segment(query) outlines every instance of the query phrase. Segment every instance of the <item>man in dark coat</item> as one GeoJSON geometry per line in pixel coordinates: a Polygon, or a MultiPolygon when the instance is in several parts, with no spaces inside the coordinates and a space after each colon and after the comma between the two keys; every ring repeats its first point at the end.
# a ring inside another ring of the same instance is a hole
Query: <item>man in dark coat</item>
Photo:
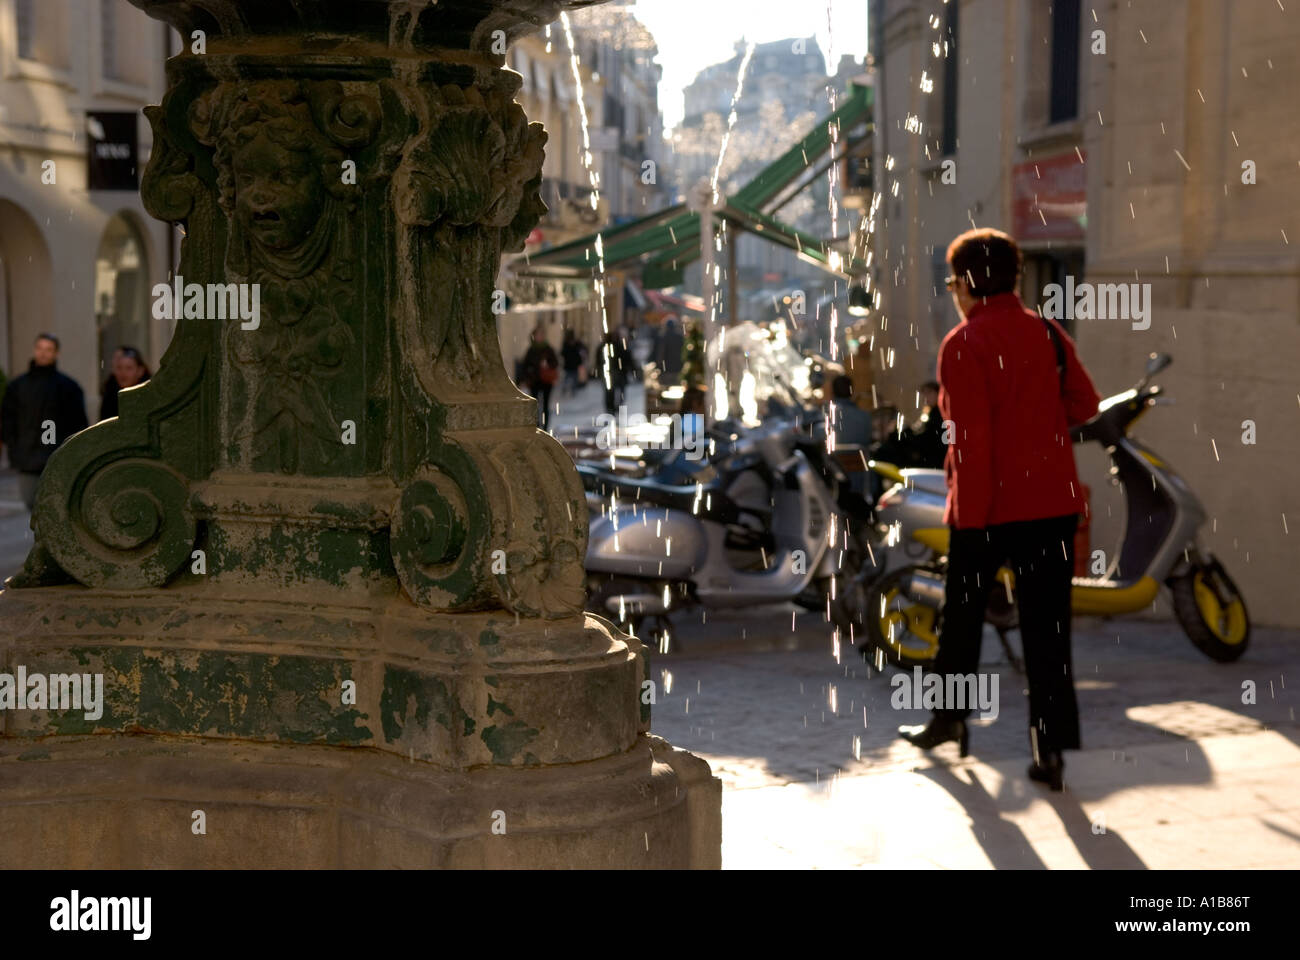
{"type": "Polygon", "coordinates": [[[619,407],[624,405],[627,384],[636,373],[636,363],[627,345],[628,330],[621,326],[606,334],[597,360],[599,375],[606,383],[605,390],[605,407],[608,414],[617,415],[619,407]]]}
{"type": "Polygon", "coordinates": [[[523,359],[520,386],[538,401],[538,426],[544,430],[549,429],[551,413],[551,395],[553,387],[559,378],[559,361],[555,351],[547,341],[544,327],[538,325],[533,332],[530,346],[523,359]]]}
{"type": "Polygon", "coordinates": [[[660,372],[659,382],[663,386],[678,385],[683,364],[683,349],[685,340],[676,317],[667,317],[655,348],[655,360],[660,372]]]}
{"type": "Polygon", "coordinates": [[[588,353],[586,345],[572,329],[565,329],[561,355],[564,371],[563,392],[567,397],[576,394],[580,386],[585,386],[585,369],[588,359],[588,353]]]}
{"type": "Polygon", "coordinates": [[[33,356],[27,372],[9,383],[0,410],[0,444],[8,448],[10,464],[18,472],[22,497],[29,510],[34,506],[38,480],[54,450],[68,438],[88,425],[82,388],[71,378],[56,370],[59,342],[52,334],[41,333],[35,341],[33,356]]]}

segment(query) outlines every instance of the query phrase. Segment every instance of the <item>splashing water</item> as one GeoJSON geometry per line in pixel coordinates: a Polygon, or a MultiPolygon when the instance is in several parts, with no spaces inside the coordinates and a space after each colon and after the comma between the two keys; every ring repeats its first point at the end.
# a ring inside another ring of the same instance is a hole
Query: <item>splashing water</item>
{"type": "MultiPolygon", "coordinates": [[[[731,137],[738,119],[737,107],[742,96],[749,66],[756,48],[756,43],[751,42],[747,47],[737,71],[737,84],[732,96],[727,123],[721,142],[717,161],[710,179],[710,192],[709,203],[715,207],[720,200],[719,182],[731,137]]],[[[716,366],[712,377],[715,394],[715,415],[721,418],[729,415],[730,409],[728,384],[725,375],[716,366]]],[[[715,261],[713,268],[713,286],[709,288],[707,280],[705,286],[713,292],[706,306],[709,312],[709,331],[716,329],[718,296],[716,286],[720,279],[720,269],[715,261]]],[[[718,331],[715,364],[721,367],[726,347],[726,329],[718,331]]],[[[713,245],[717,253],[722,251],[722,236],[716,238],[701,236],[701,242],[713,245]]],[[[725,221],[721,232],[726,233],[725,221]]]]}
{"type": "MultiPolygon", "coordinates": [[[[581,159],[591,186],[591,206],[594,212],[599,206],[599,175],[594,168],[594,159],[591,149],[589,120],[587,111],[579,58],[568,12],[561,12],[560,20],[569,50],[570,66],[575,86],[582,136],[582,150],[581,159]]],[[[596,235],[597,270],[595,280],[596,295],[599,299],[603,334],[609,334],[608,313],[605,293],[607,281],[602,234],[598,231],[596,235]]],[[[611,385],[610,372],[611,362],[606,362],[604,375],[607,390],[611,385]]],[[[606,361],[612,361],[612,350],[607,346],[609,354],[606,361]]]]}
{"type": "MultiPolygon", "coordinates": [[[[828,203],[831,220],[831,242],[833,243],[838,233],[838,200],[836,194],[838,175],[838,164],[832,162],[828,167],[828,203]]],[[[834,363],[838,358],[837,330],[838,324],[838,304],[832,299],[830,307],[829,335],[831,359],[834,363]]],[[[827,452],[833,454],[836,444],[835,419],[836,405],[832,403],[825,427],[827,452]]],[[[833,0],[827,0],[826,9],[828,36],[827,63],[834,63],[833,0]]],[[[838,141],[838,125],[832,122],[827,125],[831,141],[830,151],[833,158],[838,141]]],[[[832,115],[837,108],[837,92],[832,84],[827,84],[828,97],[832,115]]],[[[828,531],[828,545],[834,547],[834,534],[828,531]]]]}
{"type": "Polygon", "coordinates": [[[738,119],[737,106],[742,95],[744,83],[751,60],[757,45],[751,41],[747,48],[738,69],[737,86],[733,94],[726,130],[722,139],[718,160],[711,179],[712,200],[715,204],[719,201],[718,184],[721,170],[725,157],[732,132],[738,119]]]}

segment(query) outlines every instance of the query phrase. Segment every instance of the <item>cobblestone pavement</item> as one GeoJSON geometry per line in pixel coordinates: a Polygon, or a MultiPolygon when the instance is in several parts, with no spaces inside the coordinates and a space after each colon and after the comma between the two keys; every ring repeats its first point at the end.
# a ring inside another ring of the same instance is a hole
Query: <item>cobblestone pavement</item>
{"type": "Polygon", "coordinates": [[[0,583],[20,569],[32,542],[33,536],[30,527],[30,515],[21,499],[16,472],[8,469],[0,470],[0,583]]]}
{"type": "Polygon", "coordinates": [[[1174,623],[1149,620],[1076,620],[1074,654],[1085,750],[1067,755],[1067,792],[1053,796],[1027,781],[1027,703],[1022,679],[1007,663],[994,634],[986,634],[981,669],[999,674],[1000,713],[996,720],[974,720],[970,757],[959,760],[955,744],[926,755],[896,737],[897,724],[924,722],[926,712],[890,708],[892,669],[881,676],[846,646],[836,659],[829,626],[820,615],[782,606],[677,618],[681,652],[653,656],[651,676],[659,682],[652,731],[708,760],[724,785],[724,863],[729,866],[1213,866],[1300,866],[1300,729],[1296,715],[1300,654],[1297,632],[1256,627],[1247,654],[1235,664],[1215,664],[1196,650],[1174,623]],[[1242,704],[1244,682],[1255,683],[1257,703],[1242,704]]]}
{"type": "MultiPolygon", "coordinates": [[[[814,780],[842,771],[879,771],[883,764],[912,764],[917,751],[896,739],[897,724],[925,722],[926,712],[890,708],[892,668],[882,676],[845,644],[836,663],[830,627],[817,615],[786,606],[755,611],[713,612],[703,624],[699,614],[676,623],[684,651],[653,657],[652,677],[660,681],[653,731],[685,749],[728,757],[716,772],[733,785],[814,780]]],[[[1140,744],[1257,731],[1265,725],[1296,729],[1297,688],[1300,684],[1300,650],[1295,633],[1256,627],[1247,656],[1234,664],[1215,664],[1196,650],[1173,622],[1081,619],[1075,622],[1074,658],[1085,748],[1121,750],[1140,744]],[[1256,682],[1257,704],[1242,705],[1242,682],[1256,682]]],[[[985,636],[981,669],[998,673],[1001,704],[997,721],[975,719],[971,747],[985,760],[1027,756],[1027,704],[1022,677],[1009,666],[993,633],[985,636]]]]}

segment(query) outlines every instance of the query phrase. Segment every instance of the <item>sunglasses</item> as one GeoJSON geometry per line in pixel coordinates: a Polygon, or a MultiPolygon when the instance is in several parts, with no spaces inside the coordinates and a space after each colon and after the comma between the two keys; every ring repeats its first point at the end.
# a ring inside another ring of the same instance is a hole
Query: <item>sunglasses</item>
{"type": "Polygon", "coordinates": [[[947,276],[944,281],[945,288],[949,290],[953,289],[957,283],[961,282],[962,278],[955,276],[947,276]]]}

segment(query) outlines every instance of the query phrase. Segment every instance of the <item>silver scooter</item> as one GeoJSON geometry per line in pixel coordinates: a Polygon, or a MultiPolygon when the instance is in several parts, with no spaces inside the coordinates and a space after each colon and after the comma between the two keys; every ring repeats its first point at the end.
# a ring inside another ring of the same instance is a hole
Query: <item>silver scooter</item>
{"type": "Polygon", "coordinates": [[[604,614],[635,634],[648,617],[660,627],[652,637],[662,653],[669,649],[668,614],[683,607],[732,608],[806,599],[811,589],[819,591],[829,619],[844,630],[846,642],[854,615],[865,602],[861,566],[870,563],[868,539],[873,530],[868,506],[850,490],[844,470],[825,452],[824,441],[787,421],[770,420],[755,429],[710,430],[714,451],[708,462],[693,465],[672,457],[653,476],[637,478],[616,474],[589,463],[577,465],[589,497],[590,533],[586,564],[589,581],[588,609],[604,614]],[[846,595],[852,583],[861,601],[851,606],[846,595]]]}
{"type": "MultiPolygon", "coordinates": [[[[1126,507],[1125,528],[1117,556],[1095,576],[1072,579],[1073,613],[1112,616],[1149,609],[1162,583],[1170,588],[1175,616],[1195,646],[1212,659],[1226,663],[1242,656],[1249,642],[1250,622],[1243,598],[1219,561],[1199,547],[1196,535],[1206,519],[1206,510],[1185,482],[1164,460],[1128,433],[1136,420],[1152,406],[1172,402],[1149,380],[1173,361],[1167,354],[1151,354],[1144,377],[1131,389],[1102,401],[1097,416],[1071,431],[1074,443],[1099,442],[1110,454],[1112,483],[1123,488],[1126,507]]],[[[943,470],[899,469],[874,462],[871,468],[896,482],[875,504],[879,533],[884,537],[889,570],[876,578],[869,589],[859,648],[870,661],[905,666],[931,666],[938,650],[949,534],[942,521],[947,491],[943,470]]],[[[985,621],[994,626],[1013,663],[1019,664],[1006,642],[1006,632],[1016,626],[1013,574],[1003,567],[989,597],[985,621]]]]}

